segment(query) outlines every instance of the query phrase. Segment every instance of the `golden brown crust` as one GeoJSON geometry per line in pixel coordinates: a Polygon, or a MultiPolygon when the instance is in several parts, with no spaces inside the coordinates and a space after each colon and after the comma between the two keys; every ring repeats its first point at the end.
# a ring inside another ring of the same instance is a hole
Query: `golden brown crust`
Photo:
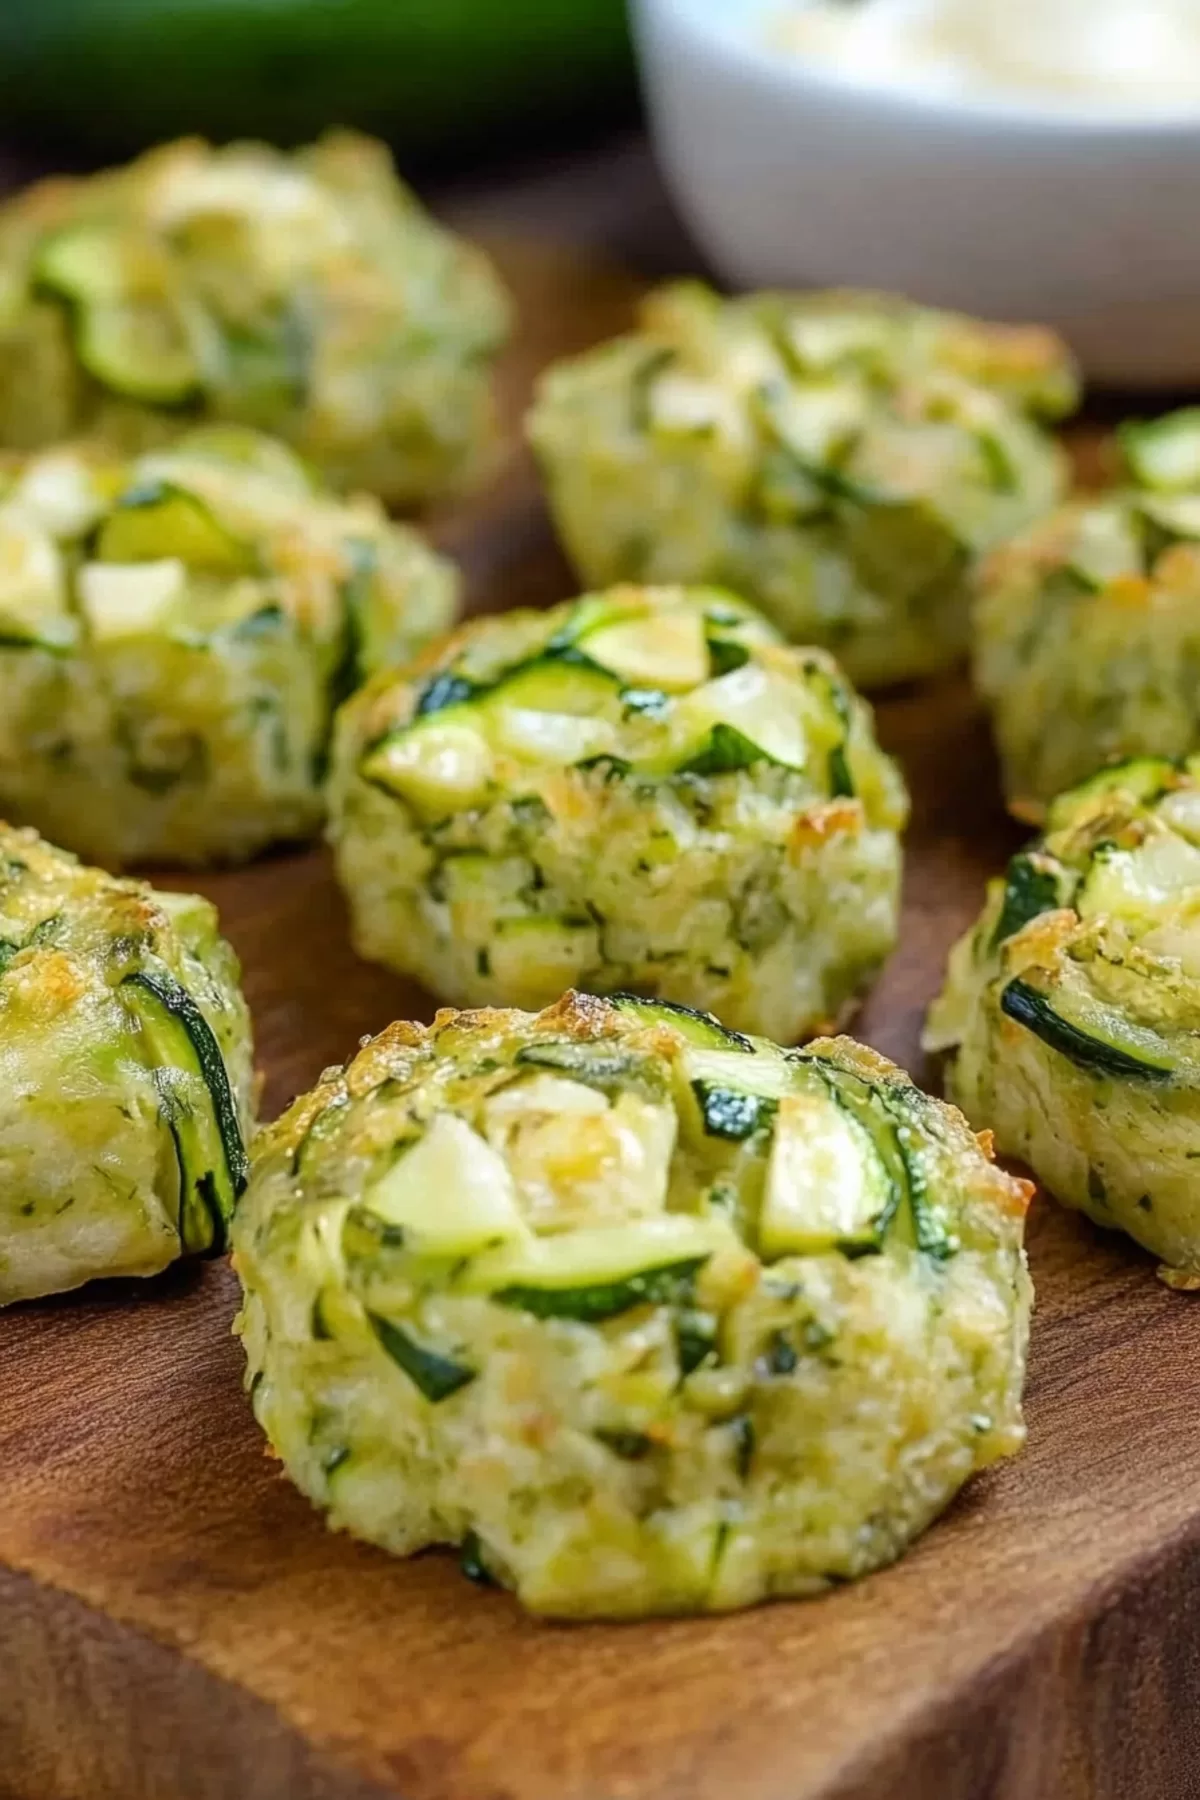
{"type": "MultiPolygon", "coordinates": [[[[292,1477],[333,1523],[399,1554],[462,1539],[534,1610],[563,1614],[723,1609],[784,1592],[809,1592],[892,1559],[974,1470],[1018,1449],[1029,1289],[1019,1242],[1026,1187],[990,1164],[966,1126],[878,1054],[839,1037],[797,1053],[730,1035],[716,1021],[658,1004],[569,992],[539,1013],[442,1010],[431,1029],[390,1030],[350,1066],[376,1077],[411,1056],[411,1075],[349,1098],[339,1077],[297,1158],[281,1141],[259,1158],[235,1223],[252,1406],[292,1477]],[[830,1204],[829,1183],[845,1176],[845,1208],[830,1204]],[[831,1175],[826,1135],[843,1148],[831,1175]]],[[[290,1136],[313,1117],[298,1106],[290,1136]]]]}

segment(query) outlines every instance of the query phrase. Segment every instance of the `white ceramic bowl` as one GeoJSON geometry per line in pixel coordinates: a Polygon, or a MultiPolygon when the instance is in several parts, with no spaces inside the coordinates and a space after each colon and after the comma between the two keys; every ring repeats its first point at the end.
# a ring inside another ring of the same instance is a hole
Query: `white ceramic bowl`
{"type": "Polygon", "coordinates": [[[1143,121],[1059,112],[1036,106],[945,100],[857,86],[756,40],[754,18],[765,14],[764,0],[636,0],[637,33],[652,123],[664,171],[681,211],[713,265],[735,286],[855,285],[881,288],[985,316],[1046,322],[1066,333],[1092,379],[1115,386],[1176,387],[1200,380],[1200,117],[1143,121]]]}

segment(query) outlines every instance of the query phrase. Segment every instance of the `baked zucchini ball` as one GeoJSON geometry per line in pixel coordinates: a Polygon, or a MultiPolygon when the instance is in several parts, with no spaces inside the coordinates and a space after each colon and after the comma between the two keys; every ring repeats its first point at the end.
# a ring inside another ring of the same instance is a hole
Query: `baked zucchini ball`
{"type": "Polygon", "coordinates": [[[285,446],[240,427],[204,427],[127,463],[106,450],[66,448],[0,463],[0,811],[109,866],[144,860],[192,864],[247,858],[274,841],[311,836],[324,818],[321,785],[334,705],[368,669],[405,658],[453,619],[457,578],[413,533],[388,521],[375,500],[337,501],[315,485],[285,446]]]}
{"type": "Polygon", "coordinates": [[[1071,410],[1077,386],[1065,349],[1049,331],[984,324],[877,296],[840,292],[807,295],[761,294],[727,301],[693,282],[661,290],[645,303],[637,332],[554,367],[544,377],[528,426],[563,542],[584,581],[699,581],[726,584],[760,605],[789,638],[828,646],[860,685],[880,685],[939,670],[965,652],[968,630],[968,572],[977,553],[1049,509],[1061,495],[1066,474],[1062,453],[1038,423],[1071,410]]]}
{"type": "Polygon", "coordinates": [[[823,652],[784,647],[754,611],[723,591],[622,588],[556,607],[473,620],[405,672],[382,672],[338,716],[331,790],[331,832],[359,953],[415,977],[453,1003],[544,1006],[570,985],[600,991],[628,988],[715,1010],[731,1024],[789,1041],[838,1019],[894,945],[906,794],[897,768],[876,746],[870,714],[823,652]]]}
{"type": "Polygon", "coordinates": [[[30,832],[0,824],[0,1305],[72,1288],[97,1277],[154,1275],[180,1257],[218,1254],[225,1246],[227,1224],[246,1175],[244,1140],[252,1121],[252,1036],[234,952],[219,934],[215,908],[198,896],[163,892],[89,868],[30,832]]]}
{"type": "Polygon", "coordinates": [[[1009,805],[1021,817],[1040,823],[1053,796],[1110,762],[1148,754],[1183,756],[1200,745],[1200,410],[1186,410],[1151,424],[1127,426],[1121,435],[1133,485],[1066,506],[990,556],[981,571],[975,618],[974,669],[977,686],[990,705],[1009,805]]]}
{"type": "Polygon", "coordinates": [[[575,1616],[723,1610],[860,1576],[897,1556],[973,1473],[1022,1445],[1021,1395],[1031,1292],[1020,1242],[1028,1185],[1002,1174],[956,1112],[922,1094],[887,1060],[843,1038],[788,1052],[663,1003],[569,995],[545,1012],[440,1012],[431,1029],[396,1024],[323,1080],[257,1142],[249,1188],[234,1221],[235,1264],[246,1294],[240,1322],[255,1413],[295,1483],[340,1527],[402,1555],[436,1543],[461,1545],[465,1569],[503,1581],[535,1612],[575,1616]]]}
{"type": "Polygon", "coordinates": [[[483,255],[433,222],[395,175],[386,149],[367,138],[337,131],[292,154],[249,142],[216,149],[195,138],[164,146],[119,169],[83,178],[43,181],[0,207],[0,443],[34,449],[82,432],[97,434],[134,453],[174,434],[181,411],[263,429],[287,439],[337,487],[368,489],[394,505],[422,501],[473,476],[493,437],[490,364],[507,331],[508,302],[483,255]]]}
{"type": "Polygon", "coordinates": [[[1104,1226],[1122,1228],[1174,1270],[1200,1279],[1200,936],[1200,758],[1185,763],[1143,758],[1104,771],[1052,803],[1046,834],[1010,862],[1006,877],[992,882],[981,919],[952,951],[946,985],[929,1016],[926,1048],[948,1052],[948,1092],[973,1122],[993,1128],[1000,1153],[1022,1159],[1057,1198],[1104,1226]]]}

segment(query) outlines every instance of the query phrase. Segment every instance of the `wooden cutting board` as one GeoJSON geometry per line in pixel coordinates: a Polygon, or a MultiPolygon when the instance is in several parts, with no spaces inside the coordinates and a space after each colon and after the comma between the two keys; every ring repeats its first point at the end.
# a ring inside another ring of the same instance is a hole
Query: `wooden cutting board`
{"type": "MultiPolygon", "coordinates": [[[[16,1309],[0,1319],[0,1795],[7,1800],[815,1800],[1196,1800],[1200,1781],[1200,1301],[1167,1292],[1141,1254],[1038,1200],[1031,1216],[1031,1258],[1038,1292],[1025,1455],[979,1480],[899,1566],[828,1597],[715,1620],[556,1628],[525,1619],[506,1595],[470,1587],[447,1554],[401,1563],[328,1532],[267,1459],[240,1387],[241,1354],[229,1335],[236,1286],[224,1265],[16,1309]]],[[[878,710],[883,739],[903,760],[915,795],[902,945],[858,1023],[861,1035],[922,1076],[917,1032],[949,944],[977,908],[983,881],[1017,842],[1001,811],[985,733],[962,683],[954,681],[889,698],[878,710]]],[[[267,1115],[394,1015],[429,1016],[427,997],[353,959],[325,857],[315,851],[204,881],[243,960],[266,1080],[267,1115]]],[[[569,594],[524,457],[515,451],[488,496],[437,527],[468,568],[475,607],[546,600],[569,594]]],[[[575,259],[509,250],[504,259],[529,324],[508,371],[508,406],[514,417],[535,365],[622,326],[635,284],[575,259]]]]}

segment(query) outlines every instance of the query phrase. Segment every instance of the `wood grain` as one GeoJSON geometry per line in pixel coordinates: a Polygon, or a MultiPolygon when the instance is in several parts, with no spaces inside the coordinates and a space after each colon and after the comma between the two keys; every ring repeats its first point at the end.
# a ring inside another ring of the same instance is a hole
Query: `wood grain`
{"type": "MultiPolygon", "coordinates": [[[[1030,1444],[1024,1456],[976,1483],[899,1566],[829,1597],[717,1620],[558,1628],[527,1621],[506,1595],[471,1588],[441,1554],[401,1563],[328,1532],[267,1459],[241,1392],[233,1277],[217,1265],[14,1310],[0,1322],[0,1794],[9,1800],[1190,1800],[1200,1793],[1200,1385],[1194,1378],[1200,1321],[1193,1303],[1158,1286],[1146,1258],[1039,1200],[1032,1215],[1031,1254],[1039,1298],[1029,1396],[1030,1444]]],[[[916,1033],[949,943],[978,905],[982,881],[1016,841],[1001,813],[984,729],[960,681],[893,696],[879,710],[883,738],[902,757],[915,793],[902,946],[860,1019],[860,1033],[921,1075],[916,1033]]],[[[268,1114],[393,1015],[429,1013],[426,998],[352,958],[325,857],[315,851],[205,882],[243,959],[265,1071],[268,1114]]],[[[514,451],[495,489],[473,508],[437,521],[438,535],[464,558],[477,607],[545,600],[569,591],[520,452],[514,451]]],[[[515,409],[539,360],[622,325],[634,285],[601,269],[526,250],[506,258],[536,328],[512,361],[507,396],[515,409]]]]}

